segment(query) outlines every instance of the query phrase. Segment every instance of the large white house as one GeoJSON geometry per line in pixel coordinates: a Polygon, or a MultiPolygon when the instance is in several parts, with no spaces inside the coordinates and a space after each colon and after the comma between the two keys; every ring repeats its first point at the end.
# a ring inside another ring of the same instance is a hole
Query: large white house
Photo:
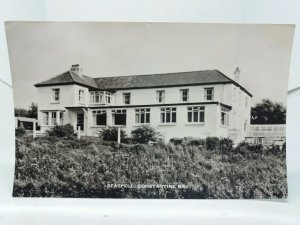
{"type": "Polygon", "coordinates": [[[38,119],[42,132],[57,124],[71,124],[81,128],[81,134],[93,136],[103,127],[108,126],[121,125],[127,133],[139,126],[148,124],[160,131],[166,139],[187,137],[204,138],[208,136],[229,137],[236,142],[244,140],[246,130],[250,123],[251,94],[236,81],[231,79],[218,70],[211,70],[173,73],[94,78],[83,75],[79,65],[72,65],[71,69],[48,80],[35,84],[37,88],[38,119]]]}

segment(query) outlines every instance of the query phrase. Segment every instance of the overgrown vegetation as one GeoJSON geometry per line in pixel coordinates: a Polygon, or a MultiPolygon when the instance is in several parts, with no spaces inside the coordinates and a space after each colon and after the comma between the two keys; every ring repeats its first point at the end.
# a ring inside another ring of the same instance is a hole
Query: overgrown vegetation
{"type": "Polygon", "coordinates": [[[52,137],[64,137],[71,138],[75,136],[73,126],[71,124],[67,124],[65,125],[56,125],[52,127],[46,131],[46,135],[52,137]]]}
{"type": "Polygon", "coordinates": [[[23,127],[19,127],[15,128],[15,136],[17,137],[21,137],[25,135],[26,131],[23,127]]]}
{"type": "Polygon", "coordinates": [[[160,142],[162,137],[160,133],[156,131],[153,127],[146,125],[143,126],[141,126],[133,130],[132,130],[131,134],[132,140],[134,143],[146,144],[150,142],[160,142]]]}
{"type": "Polygon", "coordinates": [[[16,138],[16,164],[14,190],[14,196],[39,197],[56,197],[127,198],[255,198],[280,198],[287,195],[285,156],[285,149],[281,150],[275,147],[266,150],[260,146],[250,146],[243,142],[234,149],[230,140],[222,139],[218,141],[214,138],[209,139],[209,144],[195,143],[176,145],[172,144],[152,146],[141,144],[119,144],[90,137],[79,140],[75,139],[61,138],[54,136],[39,137],[34,140],[26,135],[16,138]],[[186,185],[187,188],[178,189],[166,188],[135,188],[137,184],[164,184],[186,185]],[[124,187],[112,188],[107,186],[111,184],[132,184],[134,188],[124,187]]]}
{"type": "MultiPolygon", "coordinates": [[[[118,138],[118,128],[116,127],[106,127],[99,131],[99,137],[104,141],[112,141],[117,142],[118,138]]],[[[120,132],[120,141],[123,142],[127,142],[127,136],[124,130],[121,129],[120,132]]]]}

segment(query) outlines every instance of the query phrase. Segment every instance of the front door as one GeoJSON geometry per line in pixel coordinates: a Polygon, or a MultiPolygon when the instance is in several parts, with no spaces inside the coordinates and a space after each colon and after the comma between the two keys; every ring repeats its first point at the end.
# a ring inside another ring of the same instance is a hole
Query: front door
{"type": "Polygon", "coordinates": [[[84,130],[84,113],[77,113],[77,124],[76,128],[77,126],[77,130],[80,125],[80,130],[84,130]]]}

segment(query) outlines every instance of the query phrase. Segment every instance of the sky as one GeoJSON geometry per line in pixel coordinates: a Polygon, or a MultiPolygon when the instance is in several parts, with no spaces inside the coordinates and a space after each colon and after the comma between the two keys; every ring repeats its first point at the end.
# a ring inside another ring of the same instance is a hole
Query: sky
{"type": "Polygon", "coordinates": [[[258,25],[224,24],[174,23],[117,23],[85,22],[10,22],[5,24],[14,93],[14,101],[16,107],[28,108],[31,102],[36,102],[36,90],[34,84],[48,79],[69,69],[72,64],[80,64],[84,74],[92,77],[149,74],[217,69],[233,79],[235,67],[239,67],[241,71],[240,82],[249,92],[253,94],[252,105],[256,104],[264,98],[268,98],[274,101],[286,104],[289,68],[294,29],[293,25],[258,25]]]}

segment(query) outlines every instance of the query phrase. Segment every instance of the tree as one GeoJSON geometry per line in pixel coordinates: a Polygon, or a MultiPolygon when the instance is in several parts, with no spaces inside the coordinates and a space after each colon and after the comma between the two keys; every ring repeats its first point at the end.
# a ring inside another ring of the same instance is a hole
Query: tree
{"type": "Polygon", "coordinates": [[[26,117],[32,118],[36,118],[37,120],[38,109],[37,104],[36,104],[32,102],[30,106],[29,105],[29,109],[19,108],[15,108],[14,113],[15,111],[15,116],[26,117]]]}
{"type": "Polygon", "coordinates": [[[263,99],[261,103],[256,104],[256,106],[251,109],[251,124],[285,124],[286,122],[286,108],[280,103],[272,102],[271,100],[267,99],[263,99]]]}

